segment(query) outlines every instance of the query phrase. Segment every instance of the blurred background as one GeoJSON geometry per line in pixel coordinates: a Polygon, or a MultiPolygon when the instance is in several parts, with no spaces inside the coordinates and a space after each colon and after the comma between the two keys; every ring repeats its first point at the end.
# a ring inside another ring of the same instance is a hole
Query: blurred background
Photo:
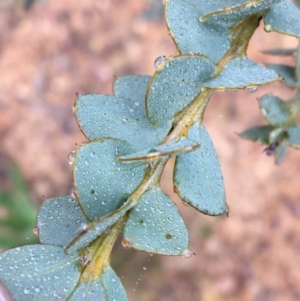
{"type": "MultiPolygon", "coordinates": [[[[37,207],[47,198],[69,194],[72,184],[71,169],[66,156],[85,139],[77,125],[72,110],[75,94],[96,93],[111,94],[113,77],[130,74],[154,74],[154,59],[161,55],[177,55],[177,50],[169,36],[163,18],[162,2],[158,0],[87,0],[83,1],[65,0],[40,1],[0,0],[0,246],[1,250],[17,245],[35,242],[32,232],[37,207]]],[[[235,134],[252,126],[266,123],[259,112],[257,98],[269,92],[284,98],[292,97],[294,91],[277,82],[250,93],[245,91],[214,93],[206,111],[204,123],[214,142],[222,167],[230,213],[228,218],[206,216],[183,204],[172,192],[172,161],[168,165],[162,179],[162,186],[178,205],[190,232],[190,248],[196,255],[188,259],[177,257],[165,257],[124,249],[118,241],[112,257],[113,266],[124,284],[131,301],[283,301],[300,300],[300,152],[290,150],[281,166],[274,165],[274,158],[265,156],[262,146],[241,139],[235,134]]],[[[296,39],[275,33],[265,33],[261,25],[250,42],[248,54],[251,59],[263,64],[270,62],[294,64],[292,58],[268,57],[259,51],[275,47],[296,47],[296,39]]]]}

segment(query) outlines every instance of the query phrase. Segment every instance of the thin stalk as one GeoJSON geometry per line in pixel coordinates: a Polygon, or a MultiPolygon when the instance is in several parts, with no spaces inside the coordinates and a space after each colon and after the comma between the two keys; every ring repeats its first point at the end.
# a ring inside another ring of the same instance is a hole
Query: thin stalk
{"type": "Polygon", "coordinates": [[[108,266],[110,263],[110,255],[115,242],[125,221],[128,217],[124,216],[115,224],[110,228],[109,233],[104,233],[98,238],[89,246],[81,251],[81,257],[89,261],[83,270],[79,283],[86,282],[90,280],[98,279],[101,275],[104,267],[108,266]]]}
{"type": "Polygon", "coordinates": [[[246,51],[250,40],[257,27],[262,16],[260,13],[259,15],[255,15],[250,17],[243,20],[230,30],[231,31],[233,38],[232,44],[227,52],[224,56],[218,63],[216,67],[215,71],[213,75],[214,77],[220,74],[221,71],[228,62],[235,58],[246,55],[246,51]]]}

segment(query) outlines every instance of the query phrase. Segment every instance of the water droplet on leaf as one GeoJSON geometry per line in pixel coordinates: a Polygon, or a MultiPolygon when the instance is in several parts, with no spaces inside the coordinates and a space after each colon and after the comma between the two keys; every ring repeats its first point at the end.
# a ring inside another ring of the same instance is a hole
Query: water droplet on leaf
{"type": "Polygon", "coordinates": [[[35,227],[33,229],[33,234],[38,237],[39,235],[38,229],[39,228],[35,227]]]}
{"type": "Polygon", "coordinates": [[[70,192],[70,196],[75,199],[76,199],[76,194],[74,188],[71,188],[70,192]]]}
{"type": "Polygon", "coordinates": [[[68,156],[68,162],[71,166],[74,162],[75,158],[75,151],[74,150],[70,152],[68,156]]]}
{"type": "Polygon", "coordinates": [[[86,230],[88,226],[87,224],[83,223],[81,223],[76,232],[77,233],[79,234],[80,233],[86,230]]]}
{"type": "Polygon", "coordinates": [[[246,89],[249,93],[253,93],[257,91],[258,90],[258,86],[250,86],[246,87],[246,89]]]}
{"type": "Polygon", "coordinates": [[[192,257],[193,254],[194,253],[189,250],[185,250],[182,254],[182,257],[186,259],[192,257]]]}
{"type": "Polygon", "coordinates": [[[265,24],[264,27],[265,32],[269,32],[268,33],[272,31],[272,29],[271,25],[267,24],[265,24]]]}
{"type": "Polygon", "coordinates": [[[154,62],[154,68],[157,70],[162,63],[166,60],[166,57],[164,56],[160,56],[156,58],[154,62]]]}

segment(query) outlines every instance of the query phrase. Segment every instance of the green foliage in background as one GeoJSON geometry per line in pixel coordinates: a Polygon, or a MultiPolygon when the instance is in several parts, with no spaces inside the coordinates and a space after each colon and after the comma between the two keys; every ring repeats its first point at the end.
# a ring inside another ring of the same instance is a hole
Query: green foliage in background
{"type": "Polygon", "coordinates": [[[0,223],[0,248],[7,249],[21,245],[36,243],[39,241],[33,233],[33,229],[35,225],[36,212],[37,212],[36,208],[32,205],[31,198],[29,194],[28,188],[18,168],[15,164],[11,164],[9,171],[10,180],[12,188],[9,190],[0,193],[0,210],[1,214],[0,223]]]}
{"type": "MultiPolygon", "coordinates": [[[[123,229],[123,245],[147,252],[190,257],[188,230],[176,206],[160,187],[160,177],[169,158],[175,156],[175,165],[173,178],[175,191],[185,202],[204,214],[213,215],[228,214],[222,173],[213,143],[202,122],[206,106],[214,91],[246,89],[252,93],[261,86],[283,78],[286,84],[298,89],[299,49],[296,50],[296,66],[263,66],[247,58],[247,46],[260,22],[264,22],[266,32],[275,31],[300,38],[300,10],[289,0],[222,0],[217,1],[197,0],[165,0],[164,4],[166,20],[169,32],[177,47],[179,55],[155,59],[156,70],[153,76],[135,75],[116,78],[113,87],[113,95],[78,95],[73,109],[80,128],[88,140],[70,154],[69,159],[73,166],[73,191],[71,195],[46,200],[39,210],[36,225],[39,232],[40,244],[15,248],[0,254],[0,279],[7,287],[15,300],[91,300],[126,301],[127,297],[122,284],[110,265],[110,254],[116,240],[123,229]]],[[[267,145],[266,154],[276,153],[276,161],[281,162],[286,146],[299,147],[300,126],[297,120],[299,99],[298,93],[293,99],[285,102],[271,94],[260,99],[260,108],[269,124],[246,130],[241,136],[267,145]]],[[[270,54],[295,53],[290,50],[270,50],[270,54]]]]}

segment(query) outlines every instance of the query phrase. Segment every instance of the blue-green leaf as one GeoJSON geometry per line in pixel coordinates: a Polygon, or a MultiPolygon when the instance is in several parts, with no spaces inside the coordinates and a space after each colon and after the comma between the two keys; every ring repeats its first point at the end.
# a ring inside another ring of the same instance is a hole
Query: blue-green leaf
{"type": "Polygon", "coordinates": [[[22,247],[18,247],[7,251],[0,254],[0,279],[8,289],[13,297],[14,301],[30,301],[53,300],[66,300],[78,282],[80,275],[78,254],[66,255],[61,247],[57,246],[43,245],[29,245],[22,247]]]}
{"type": "Polygon", "coordinates": [[[92,220],[105,215],[114,211],[122,205],[129,195],[133,192],[140,182],[144,175],[146,165],[140,162],[136,163],[131,163],[125,164],[117,161],[117,157],[133,153],[136,151],[126,142],[118,139],[99,139],[83,145],[77,150],[74,165],[74,188],[80,204],[86,215],[92,220]]]}
{"type": "MultiPolygon", "coordinates": [[[[170,121],[165,122],[160,126],[155,126],[150,123],[146,115],[145,104],[145,85],[141,84],[141,91],[136,90],[136,94],[132,94],[131,99],[127,99],[116,96],[112,96],[96,94],[86,95],[81,95],[77,97],[74,108],[78,124],[85,135],[92,140],[105,137],[111,137],[125,140],[134,146],[135,150],[141,150],[158,144],[168,133],[172,125],[170,121]],[[143,139],[139,139],[142,135],[143,139]]],[[[135,86],[131,83],[140,83],[131,78],[124,80],[120,79],[116,79],[115,88],[115,93],[120,94],[126,98],[130,96],[131,92],[135,86]],[[130,87],[132,88],[125,93],[125,87],[130,87]]]]}
{"type": "Polygon", "coordinates": [[[287,146],[286,146],[282,143],[278,145],[275,151],[275,164],[279,165],[280,164],[281,164],[283,160],[287,150],[287,146]]]}
{"type": "MultiPolygon", "coordinates": [[[[209,57],[216,63],[225,55],[230,46],[232,38],[229,28],[233,26],[233,24],[203,23],[199,21],[199,16],[204,15],[210,12],[218,9],[224,7],[224,0],[216,0],[212,1],[200,0],[169,0],[165,2],[165,12],[167,25],[171,36],[173,39],[180,53],[183,54],[195,53],[205,55],[209,57]]],[[[236,0],[232,0],[228,3],[234,4],[236,0]]]]}
{"type": "Polygon", "coordinates": [[[183,137],[179,139],[165,144],[159,145],[150,149],[145,150],[137,153],[124,156],[118,157],[118,160],[123,162],[142,161],[148,161],[155,160],[162,157],[167,156],[173,156],[177,155],[181,153],[192,151],[199,147],[200,146],[196,143],[184,137],[183,137]]]}
{"type": "Polygon", "coordinates": [[[81,227],[85,227],[88,223],[88,221],[83,214],[76,200],[69,196],[64,196],[46,200],[44,203],[43,203],[38,212],[36,224],[38,230],[40,242],[43,244],[47,244],[63,246],[67,246],[76,235],[82,230],[81,227]]]}
{"type": "Polygon", "coordinates": [[[290,127],[287,130],[288,137],[286,141],[287,141],[289,145],[293,146],[295,148],[300,148],[300,124],[299,122],[296,126],[290,127]]]}
{"type": "Polygon", "coordinates": [[[279,79],[278,75],[274,71],[267,68],[250,60],[246,56],[242,56],[234,59],[224,66],[221,72],[218,76],[207,81],[204,85],[206,87],[219,90],[230,89],[248,88],[250,90],[255,87],[269,83],[279,79]]]}
{"type": "Polygon", "coordinates": [[[264,19],[265,27],[265,31],[271,31],[273,30],[284,34],[293,36],[300,37],[300,11],[298,7],[293,4],[291,0],[285,0],[280,3],[274,5],[268,12],[264,19]]]}
{"type": "Polygon", "coordinates": [[[297,48],[275,48],[277,49],[272,49],[262,50],[261,52],[265,54],[277,56],[290,56],[294,55],[294,54],[297,50],[297,48]]]}
{"type": "Polygon", "coordinates": [[[103,284],[103,285],[106,289],[106,292],[108,297],[107,301],[127,301],[128,299],[126,293],[122,284],[119,278],[111,267],[107,266],[103,271],[103,273],[101,276],[101,280],[103,284]]]}
{"type": "Polygon", "coordinates": [[[300,79],[298,80],[297,81],[295,70],[296,70],[294,66],[291,66],[279,64],[268,64],[267,67],[272,69],[276,71],[283,79],[284,83],[288,86],[295,88],[299,88],[300,86],[300,79]]]}
{"type": "Polygon", "coordinates": [[[89,244],[106,231],[109,231],[109,228],[113,225],[125,215],[128,210],[134,206],[134,203],[130,198],[123,206],[114,212],[106,216],[97,219],[91,223],[76,236],[71,243],[67,246],[66,251],[68,254],[81,249],[89,244]]]}
{"type": "Polygon", "coordinates": [[[146,107],[149,120],[154,124],[161,124],[172,118],[176,113],[182,109],[198,95],[204,82],[211,76],[214,71],[214,66],[210,59],[197,55],[190,56],[185,55],[183,56],[171,57],[161,64],[158,70],[156,71],[148,88],[146,100],[146,107]]]}
{"type": "Polygon", "coordinates": [[[113,91],[115,96],[120,96],[118,97],[129,99],[135,102],[136,104],[136,101],[140,107],[141,105],[141,112],[142,114],[145,110],[145,98],[147,89],[149,84],[151,80],[151,76],[143,75],[131,75],[127,76],[124,76],[115,78],[113,85],[113,91]]]}
{"type": "Polygon", "coordinates": [[[233,3],[234,5],[230,7],[226,5],[226,1],[222,1],[224,2],[222,9],[215,11],[209,13],[203,16],[199,19],[204,22],[238,22],[243,19],[252,15],[256,14],[260,12],[268,9],[277,3],[278,3],[284,0],[266,0],[238,1],[238,0],[233,3]]]}
{"type": "Polygon", "coordinates": [[[260,99],[259,104],[261,111],[263,115],[272,125],[277,126],[282,126],[286,124],[289,120],[290,118],[290,110],[283,100],[278,97],[271,95],[265,95],[260,99]]]}
{"type": "Polygon", "coordinates": [[[163,193],[160,188],[156,188],[145,193],[130,213],[129,218],[124,229],[124,239],[128,245],[137,249],[149,252],[167,255],[179,255],[184,253],[188,248],[189,241],[188,236],[188,232],[180,214],[175,205],[166,194],[163,193]]]}
{"type": "Polygon", "coordinates": [[[203,213],[211,215],[219,215],[227,212],[227,206],[225,200],[225,195],[223,179],[217,155],[212,142],[208,134],[203,125],[195,123],[190,129],[188,134],[188,138],[195,141],[201,145],[201,147],[192,152],[179,155],[176,159],[174,174],[174,180],[175,190],[184,201],[203,213]]]}
{"type": "Polygon", "coordinates": [[[274,129],[274,127],[270,125],[264,125],[262,126],[256,126],[248,129],[239,134],[240,137],[244,139],[250,140],[262,144],[268,145],[269,143],[269,136],[270,132],[274,129]]]}
{"type": "Polygon", "coordinates": [[[78,285],[71,296],[68,299],[68,301],[93,301],[97,300],[102,301],[127,301],[128,299],[126,293],[122,284],[120,280],[114,271],[110,266],[104,268],[100,278],[96,280],[92,280],[87,282],[83,282],[78,285]]]}

